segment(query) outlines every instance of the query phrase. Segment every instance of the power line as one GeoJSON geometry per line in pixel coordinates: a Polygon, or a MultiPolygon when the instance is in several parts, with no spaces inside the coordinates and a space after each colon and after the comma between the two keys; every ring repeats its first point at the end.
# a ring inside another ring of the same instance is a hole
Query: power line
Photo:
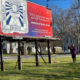
{"type": "Polygon", "coordinates": [[[34,2],[39,3],[37,2],[45,4],[46,8],[49,8],[49,2],[60,2],[67,1],[71,1],[69,0],[26,0],[29,1],[34,2]]]}
{"type": "Polygon", "coordinates": [[[49,1],[63,1],[61,0],[46,0],[47,2],[47,6],[46,6],[48,9],[48,5],[49,1]]]}
{"type": "MultiPolygon", "coordinates": [[[[51,1],[55,2],[56,1],[69,1],[67,0],[48,0],[50,2],[51,1]]],[[[37,0],[41,2],[46,2],[47,0],[37,0]]],[[[29,1],[37,1],[35,0],[26,0],[29,1]]]]}

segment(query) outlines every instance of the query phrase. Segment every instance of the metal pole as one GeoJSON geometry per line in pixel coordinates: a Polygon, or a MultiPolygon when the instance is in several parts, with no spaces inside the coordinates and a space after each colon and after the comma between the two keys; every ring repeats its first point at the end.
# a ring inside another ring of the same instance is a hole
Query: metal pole
{"type": "Polygon", "coordinates": [[[48,53],[49,63],[51,63],[51,58],[50,47],[50,41],[49,40],[47,41],[48,47],[48,53]]]}
{"type": "Polygon", "coordinates": [[[21,56],[20,45],[20,39],[18,42],[18,69],[21,70],[22,69],[21,60],[21,56]]]}
{"type": "Polygon", "coordinates": [[[2,44],[2,40],[0,36],[0,59],[1,67],[1,71],[4,71],[5,70],[4,67],[3,55],[2,44]]]}
{"type": "Polygon", "coordinates": [[[38,45],[36,39],[35,41],[35,45],[36,53],[35,57],[36,61],[36,66],[39,66],[38,55],[38,45]]]}

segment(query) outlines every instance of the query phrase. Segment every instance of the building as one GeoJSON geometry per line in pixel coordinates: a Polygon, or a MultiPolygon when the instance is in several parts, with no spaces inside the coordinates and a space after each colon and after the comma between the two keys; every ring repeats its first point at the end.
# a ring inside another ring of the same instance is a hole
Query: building
{"type": "MultiPolygon", "coordinates": [[[[13,42],[11,43],[7,41],[4,41],[3,44],[3,50],[6,51],[4,52],[8,54],[11,53],[18,53],[18,43],[17,42],[13,42]],[[9,51],[12,49],[12,52],[9,51]]],[[[35,53],[36,52],[35,47],[35,43],[33,42],[30,43],[24,42],[22,43],[21,44],[21,50],[23,50],[22,54],[28,54],[27,48],[30,47],[32,48],[32,52],[35,53]]],[[[44,45],[47,43],[41,43],[43,44],[38,44],[39,46],[38,50],[41,51],[39,50],[46,52],[47,52],[48,48],[47,50],[47,45],[44,45]],[[41,46],[40,47],[40,45],[41,45],[41,46]],[[46,46],[46,47],[45,48],[45,46],[46,46]]],[[[51,52],[51,47],[50,50],[51,52]]]]}

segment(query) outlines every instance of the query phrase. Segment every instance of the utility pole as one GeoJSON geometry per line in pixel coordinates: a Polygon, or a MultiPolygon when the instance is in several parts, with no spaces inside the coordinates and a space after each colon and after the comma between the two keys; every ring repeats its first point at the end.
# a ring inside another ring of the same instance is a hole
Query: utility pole
{"type": "Polygon", "coordinates": [[[78,0],[78,5],[80,8],[80,0],[78,0]]]}
{"type": "Polygon", "coordinates": [[[49,0],[47,0],[47,6],[46,6],[48,10],[48,4],[49,0]]]}
{"type": "Polygon", "coordinates": [[[49,0],[47,0],[47,6],[46,4],[47,12],[48,14],[48,8],[49,8],[48,4],[49,0]]]}

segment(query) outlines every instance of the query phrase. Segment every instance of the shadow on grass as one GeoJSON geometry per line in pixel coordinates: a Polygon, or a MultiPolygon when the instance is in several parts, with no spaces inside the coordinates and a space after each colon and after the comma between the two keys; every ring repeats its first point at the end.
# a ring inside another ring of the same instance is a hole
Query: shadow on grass
{"type": "Polygon", "coordinates": [[[7,75],[12,76],[23,76],[20,80],[23,78],[27,79],[27,77],[31,77],[35,80],[35,78],[45,78],[47,80],[51,80],[52,79],[57,80],[55,79],[59,80],[60,79],[67,80],[71,79],[69,80],[73,80],[73,78],[80,78],[80,63],[74,63],[76,64],[70,63],[61,63],[59,64],[54,64],[48,65],[50,64],[46,65],[43,65],[42,67],[42,65],[38,67],[30,65],[24,65],[23,70],[22,71],[16,70],[10,70],[8,69],[7,71],[3,72],[0,73],[0,76],[9,76],[7,75]]]}

